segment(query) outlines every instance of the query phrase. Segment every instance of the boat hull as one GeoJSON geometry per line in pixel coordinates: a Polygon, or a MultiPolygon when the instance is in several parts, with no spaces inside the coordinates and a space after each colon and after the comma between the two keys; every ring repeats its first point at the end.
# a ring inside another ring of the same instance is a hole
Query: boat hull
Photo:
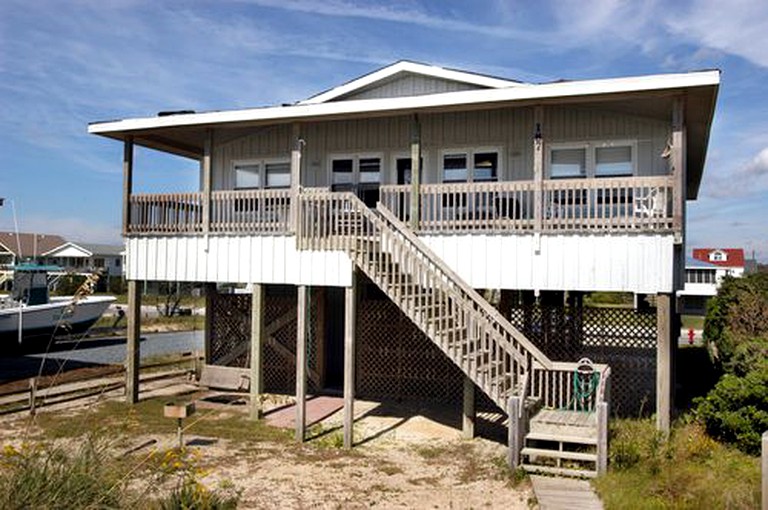
{"type": "Polygon", "coordinates": [[[39,343],[41,339],[49,339],[53,337],[81,333],[91,327],[116,299],[110,296],[88,296],[72,306],[72,298],[53,298],[49,303],[18,308],[11,308],[0,310],[0,338],[5,346],[12,342],[18,346],[19,332],[19,321],[22,328],[22,345],[29,343],[39,343]]]}

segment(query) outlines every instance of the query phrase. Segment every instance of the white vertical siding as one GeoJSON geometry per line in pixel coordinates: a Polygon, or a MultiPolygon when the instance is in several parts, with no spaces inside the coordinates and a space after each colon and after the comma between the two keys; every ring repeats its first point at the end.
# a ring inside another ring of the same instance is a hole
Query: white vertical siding
{"type": "MultiPolygon", "coordinates": [[[[440,150],[451,148],[498,147],[502,149],[501,180],[532,180],[533,109],[529,107],[467,112],[454,112],[420,115],[422,126],[422,146],[425,164],[424,183],[439,183],[440,150]]],[[[384,156],[385,171],[382,177],[384,183],[394,183],[396,178],[390,167],[393,156],[409,152],[412,118],[409,116],[303,123],[300,133],[306,142],[303,159],[302,184],[306,186],[328,186],[328,156],[334,153],[377,152],[384,156]]],[[[545,107],[545,119],[541,128],[546,142],[613,140],[633,140],[637,142],[639,166],[643,175],[659,175],[667,173],[667,162],[660,157],[669,136],[670,122],[621,114],[586,106],[545,107]]],[[[288,158],[291,147],[289,125],[254,128],[253,133],[231,140],[215,142],[213,162],[213,189],[230,189],[234,187],[232,161],[255,158],[288,158]]]]}
{"type": "Polygon", "coordinates": [[[475,288],[506,288],[510,289],[627,291],[647,293],[671,292],[673,288],[673,235],[554,235],[540,236],[540,250],[536,250],[534,235],[505,236],[489,235],[452,235],[447,236],[423,236],[424,240],[450,267],[475,288]]]}
{"type": "Polygon", "coordinates": [[[138,280],[294,284],[336,286],[350,286],[352,263],[345,253],[337,252],[296,251],[295,238],[287,236],[210,236],[207,240],[202,236],[129,237],[126,246],[128,264],[126,278],[138,280]]]}

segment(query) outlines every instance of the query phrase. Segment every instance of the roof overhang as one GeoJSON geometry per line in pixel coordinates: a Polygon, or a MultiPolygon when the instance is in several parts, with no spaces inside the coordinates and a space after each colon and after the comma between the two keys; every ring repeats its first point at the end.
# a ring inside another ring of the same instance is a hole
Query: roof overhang
{"type": "Polygon", "coordinates": [[[534,105],[609,102],[628,100],[643,102],[669,102],[671,96],[683,95],[686,99],[688,198],[692,199],[697,196],[706,155],[709,136],[720,80],[720,71],[712,70],[686,73],[565,82],[394,98],[353,100],[283,106],[150,117],[91,123],[88,128],[89,133],[120,140],[130,137],[139,145],[195,159],[201,159],[207,131],[211,128],[231,130],[235,132],[256,126],[383,116],[534,105]]]}

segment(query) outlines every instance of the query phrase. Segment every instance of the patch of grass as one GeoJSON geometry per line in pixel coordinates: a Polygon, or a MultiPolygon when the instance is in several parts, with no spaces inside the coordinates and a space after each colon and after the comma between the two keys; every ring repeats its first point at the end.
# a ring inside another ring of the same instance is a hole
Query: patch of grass
{"type": "Polygon", "coordinates": [[[716,442],[707,435],[700,424],[690,421],[683,421],[677,424],[668,439],[656,430],[651,420],[615,420],[612,425],[612,439],[610,453],[610,468],[608,474],[596,480],[595,485],[607,509],[637,508],[642,509],[759,508],[760,492],[760,475],[759,460],[716,442]]]}
{"type": "Polygon", "coordinates": [[[494,476],[495,478],[506,482],[507,487],[515,487],[529,479],[528,473],[522,468],[512,469],[508,463],[506,456],[499,456],[493,458],[491,462],[495,470],[494,476]]]}
{"type": "MultiPolygon", "coordinates": [[[[202,315],[191,315],[189,316],[178,316],[166,317],[162,316],[145,318],[141,318],[141,333],[163,332],[184,331],[203,330],[206,318],[202,315]]],[[[95,328],[112,328],[115,322],[115,317],[102,316],[93,326],[95,328]]],[[[123,334],[126,323],[126,319],[122,319],[113,332],[113,334],[123,334]]]]}
{"type": "Polygon", "coordinates": [[[91,436],[83,439],[75,450],[40,443],[22,445],[20,449],[6,444],[0,456],[0,507],[7,509],[38,508],[121,508],[125,503],[125,491],[122,480],[127,468],[117,463],[111,462],[104,443],[91,436]]]}
{"type": "MultiPolygon", "coordinates": [[[[68,416],[57,413],[40,413],[37,418],[37,423],[45,435],[50,438],[77,437],[84,433],[107,432],[117,435],[134,436],[154,434],[175,434],[177,425],[175,420],[164,418],[163,407],[167,401],[162,399],[150,399],[131,406],[121,402],[107,401],[89,411],[87,416],[68,416]]],[[[219,410],[199,409],[197,413],[184,421],[185,433],[209,437],[215,437],[245,443],[271,441],[282,443],[289,443],[291,436],[289,431],[269,426],[263,421],[252,421],[239,412],[225,413],[219,410]]],[[[194,394],[187,399],[194,400],[194,394]]]]}
{"type": "Polygon", "coordinates": [[[686,330],[690,328],[697,329],[703,329],[704,323],[705,318],[703,316],[691,315],[681,315],[681,321],[682,327],[686,330]]]}

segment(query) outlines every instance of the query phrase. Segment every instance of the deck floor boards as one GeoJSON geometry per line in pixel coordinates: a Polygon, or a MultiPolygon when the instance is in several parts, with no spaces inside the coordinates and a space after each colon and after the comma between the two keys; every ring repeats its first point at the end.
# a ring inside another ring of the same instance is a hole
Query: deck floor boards
{"type": "Polygon", "coordinates": [[[541,510],[603,510],[603,504],[588,481],[567,478],[532,475],[531,479],[534,492],[541,510]]]}

